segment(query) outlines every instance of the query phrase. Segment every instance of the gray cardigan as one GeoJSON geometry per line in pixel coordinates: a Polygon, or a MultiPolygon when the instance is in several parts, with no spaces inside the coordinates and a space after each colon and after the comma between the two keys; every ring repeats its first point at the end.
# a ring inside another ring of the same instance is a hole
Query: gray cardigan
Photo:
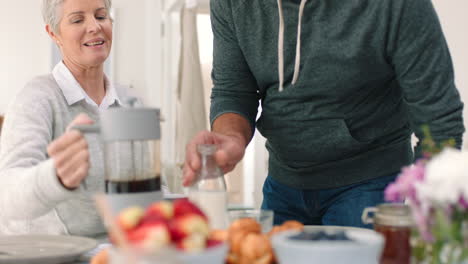
{"type": "MultiPolygon", "coordinates": [[[[103,149],[97,135],[86,135],[89,147],[91,164],[87,180],[87,191],[81,188],[71,191],[63,187],[56,175],[52,160],[48,156],[46,150],[49,143],[63,134],[68,124],[80,113],[86,113],[94,120],[98,120],[98,109],[88,104],[83,100],[69,105],[52,74],[37,77],[30,81],[16,97],[7,111],[0,142],[0,234],[68,234],[73,235],[96,236],[106,231],[93,204],[91,195],[97,191],[104,191],[103,158],[103,149]]],[[[124,96],[125,92],[121,87],[116,87],[116,91],[119,96],[124,96]]]]}

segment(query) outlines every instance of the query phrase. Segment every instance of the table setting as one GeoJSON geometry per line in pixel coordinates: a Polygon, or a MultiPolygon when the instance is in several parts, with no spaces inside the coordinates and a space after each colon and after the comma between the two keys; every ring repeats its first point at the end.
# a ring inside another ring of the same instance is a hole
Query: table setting
{"type": "Polygon", "coordinates": [[[273,212],[269,210],[253,209],[235,209],[227,211],[223,214],[227,225],[224,229],[211,229],[205,215],[196,205],[185,198],[165,200],[154,202],[146,208],[135,206],[121,210],[117,215],[113,215],[104,195],[96,198],[98,207],[109,231],[109,236],[96,238],[48,235],[36,236],[31,235],[6,237],[0,241],[0,252],[9,251],[8,255],[0,255],[0,263],[39,263],[46,264],[65,263],[70,264],[95,263],[99,264],[142,263],[207,263],[307,263],[313,255],[323,263],[337,263],[345,257],[352,263],[375,263],[383,247],[383,237],[374,231],[360,228],[324,226],[305,226],[296,221],[289,221],[277,226],[273,225],[273,212]],[[322,237],[299,239],[290,238],[298,234],[317,234],[322,237]],[[357,251],[361,252],[357,261],[349,257],[357,251]],[[171,216],[165,220],[160,217],[168,212],[172,212],[171,216]],[[345,234],[350,238],[344,239],[336,237],[345,234]],[[106,255],[105,259],[98,260],[104,251],[106,255]],[[363,256],[369,251],[367,261],[363,256]],[[344,254],[337,254],[341,247],[344,254]],[[107,237],[111,237],[112,245],[107,237]]]}
{"type": "Polygon", "coordinates": [[[367,208],[363,212],[362,222],[373,225],[373,229],[331,226],[309,226],[293,220],[273,226],[274,211],[260,209],[230,208],[227,199],[228,192],[222,173],[214,161],[213,154],[216,150],[216,145],[198,145],[198,151],[202,158],[202,167],[195,183],[182,194],[172,194],[162,191],[159,145],[159,123],[151,125],[145,119],[154,120],[155,111],[138,109],[139,121],[129,130],[127,124],[134,119],[133,110],[118,110],[102,117],[101,127],[85,126],[75,128],[86,133],[101,133],[106,149],[105,155],[106,173],[106,192],[93,195],[95,206],[107,231],[103,237],[89,237],[54,235],[24,235],[0,236],[0,263],[55,264],[63,263],[76,264],[88,263],[97,264],[145,263],[216,264],[271,264],[308,263],[312,261],[323,264],[345,263],[352,264],[434,263],[463,264],[468,263],[468,188],[466,182],[468,152],[434,144],[429,137],[422,143],[425,147],[424,157],[413,165],[403,168],[396,180],[386,188],[385,197],[390,202],[367,208]]]}
{"type": "MultiPolygon", "coordinates": [[[[172,229],[166,229],[167,234],[147,230],[139,233],[138,229],[159,225],[160,218],[148,215],[151,210],[147,208],[133,217],[134,211],[125,209],[105,222],[113,221],[115,226],[107,224],[110,234],[114,234],[113,228],[118,228],[126,241],[125,246],[111,235],[112,244],[107,237],[90,238],[71,236],[49,235],[0,236],[0,263],[37,263],[48,264],[63,263],[68,264],[99,263],[104,264],[137,263],[239,263],[240,258],[251,258],[251,263],[261,259],[271,258],[267,263],[310,263],[311,259],[325,263],[367,263],[405,263],[407,262],[382,262],[381,259],[392,245],[400,245],[399,249],[386,257],[403,258],[407,255],[401,245],[406,241],[396,239],[395,234],[408,229],[404,224],[408,219],[409,206],[402,204],[383,204],[374,209],[370,208],[363,213],[372,215],[375,230],[350,227],[326,226],[304,226],[299,223],[288,223],[278,226],[273,226],[270,211],[247,209],[228,210],[225,214],[227,225],[226,229],[212,229],[207,222],[195,221],[194,228],[188,228],[192,234],[200,234],[206,241],[199,243],[196,239],[187,244],[188,251],[184,252],[182,239],[173,239],[172,229]],[[104,262],[93,262],[101,252],[108,252],[104,262]],[[125,229],[122,219],[129,218],[134,227],[125,229]],[[398,223],[390,222],[392,210],[397,215],[398,223]],[[218,240],[216,243],[208,242],[218,240]],[[129,217],[123,216],[130,213],[129,217]]],[[[414,244],[418,237],[416,228],[412,228],[409,235],[404,235],[412,253],[410,263],[431,263],[418,260],[418,244],[414,244]]],[[[188,203],[187,198],[163,200],[173,207],[178,200],[188,203]]],[[[157,208],[164,208],[159,200],[149,205],[157,208]]],[[[452,263],[461,264],[466,262],[441,262],[434,263],[452,263]]],[[[173,217],[168,223],[180,221],[173,217]]],[[[181,237],[188,238],[191,234],[182,234],[181,237]]],[[[200,209],[197,214],[204,214],[200,209]]]]}

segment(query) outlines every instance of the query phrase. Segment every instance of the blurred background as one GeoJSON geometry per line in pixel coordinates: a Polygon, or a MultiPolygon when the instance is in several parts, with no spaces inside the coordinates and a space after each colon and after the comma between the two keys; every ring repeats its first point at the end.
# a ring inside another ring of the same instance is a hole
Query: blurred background
{"type": "MultiPolygon", "coordinates": [[[[180,185],[180,167],[183,162],[183,147],[187,139],[200,128],[208,129],[208,119],[209,99],[211,86],[212,38],[209,15],[208,0],[113,0],[114,38],[112,53],[106,65],[106,73],[114,81],[129,87],[144,100],[145,105],[160,108],[164,119],[162,135],[162,160],[164,168],[163,175],[172,192],[182,192],[180,185]],[[185,101],[187,94],[200,95],[196,99],[185,101]],[[181,60],[180,53],[184,55],[185,60],[181,60]],[[195,9],[186,10],[187,6],[195,9]]],[[[34,76],[49,73],[60,58],[58,51],[46,33],[41,15],[41,0],[0,0],[0,115],[3,115],[17,92],[34,76]]],[[[451,52],[455,69],[457,86],[464,102],[468,102],[468,36],[466,32],[468,21],[466,14],[468,7],[468,0],[433,0],[441,21],[451,52]]],[[[249,146],[243,161],[227,178],[231,202],[257,207],[261,201],[261,186],[267,174],[267,154],[264,146],[265,140],[257,133],[249,146]]],[[[468,127],[468,108],[465,108],[465,126],[468,127]]],[[[464,142],[468,140],[465,134],[464,142]]]]}

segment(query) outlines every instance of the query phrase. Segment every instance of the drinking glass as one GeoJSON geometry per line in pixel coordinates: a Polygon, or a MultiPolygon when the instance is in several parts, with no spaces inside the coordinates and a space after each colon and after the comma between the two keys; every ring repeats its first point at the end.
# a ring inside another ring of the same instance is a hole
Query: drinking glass
{"type": "Polygon", "coordinates": [[[251,218],[255,220],[261,225],[263,234],[264,233],[268,232],[272,229],[273,225],[273,221],[274,213],[272,210],[260,209],[243,209],[239,210],[229,210],[228,212],[228,216],[230,223],[238,219],[245,218],[251,218]]]}

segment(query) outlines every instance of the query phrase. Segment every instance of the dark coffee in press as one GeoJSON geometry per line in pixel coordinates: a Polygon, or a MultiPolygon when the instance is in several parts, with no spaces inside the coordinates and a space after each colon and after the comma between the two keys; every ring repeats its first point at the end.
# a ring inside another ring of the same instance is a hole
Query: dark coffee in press
{"type": "Polygon", "coordinates": [[[161,178],[158,174],[158,176],[152,178],[140,180],[126,181],[117,181],[105,180],[105,187],[106,193],[131,193],[148,192],[161,191],[161,178]]]}

